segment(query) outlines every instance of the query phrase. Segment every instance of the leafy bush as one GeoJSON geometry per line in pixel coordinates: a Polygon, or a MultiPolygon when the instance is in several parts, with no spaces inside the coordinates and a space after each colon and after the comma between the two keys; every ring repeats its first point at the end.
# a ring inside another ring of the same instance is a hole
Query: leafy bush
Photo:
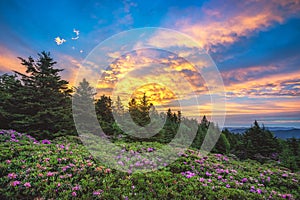
{"type": "MultiPolygon", "coordinates": [[[[78,142],[76,137],[57,138],[51,141],[47,140],[38,141],[30,136],[11,130],[7,131],[3,130],[0,133],[0,199],[32,199],[36,198],[43,199],[300,199],[299,186],[300,174],[292,172],[273,163],[261,164],[253,160],[238,161],[221,154],[212,154],[204,156],[198,151],[190,149],[184,152],[175,162],[161,169],[147,173],[138,172],[134,173],[121,172],[107,167],[97,160],[93,158],[84,146],[78,142]]],[[[116,143],[121,147],[136,154],[146,151],[153,152],[163,147],[161,143],[116,143]]]]}

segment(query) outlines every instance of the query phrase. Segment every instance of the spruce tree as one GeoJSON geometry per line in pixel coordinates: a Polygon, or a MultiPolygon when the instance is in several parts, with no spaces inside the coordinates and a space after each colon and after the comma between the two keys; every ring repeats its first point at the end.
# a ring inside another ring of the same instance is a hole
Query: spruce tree
{"type": "Polygon", "coordinates": [[[12,75],[4,74],[0,76],[0,129],[14,129],[11,125],[12,122],[18,117],[17,114],[15,106],[14,99],[16,98],[16,94],[21,90],[22,90],[22,86],[19,80],[16,79],[16,75],[12,75]]]}
{"type": "Polygon", "coordinates": [[[271,158],[273,153],[277,153],[280,151],[278,141],[270,131],[265,129],[264,127],[261,128],[256,120],[255,119],[254,125],[245,132],[243,139],[244,146],[245,150],[245,154],[246,158],[250,158],[259,160],[260,161],[264,161],[263,157],[267,158],[271,158]]]}
{"type": "Polygon", "coordinates": [[[91,124],[93,121],[93,116],[95,116],[94,95],[96,95],[95,91],[94,93],[94,88],[90,86],[89,82],[84,78],[81,82],[80,82],[78,87],[75,87],[75,93],[73,96],[73,110],[74,118],[76,125],[76,127],[80,129],[81,133],[90,130],[95,130],[90,126],[99,126],[99,124],[91,124]]]}
{"type": "Polygon", "coordinates": [[[62,79],[59,73],[64,69],[57,69],[53,66],[57,63],[50,57],[50,53],[43,52],[38,55],[38,59],[34,60],[31,56],[27,59],[19,58],[21,60],[21,64],[26,67],[26,72],[25,74],[15,71],[16,74],[20,76],[20,80],[23,88],[15,94],[13,103],[15,107],[15,116],[17,116],[11,124],[13,128],[21,132],[27,132],[40,139],[47,138],[52,138],[61,135],[72,134],[76,134],[72,117],[71,106],[71,99],[70,99],[72,90],[68,86],[68,82],[62,79]]]}

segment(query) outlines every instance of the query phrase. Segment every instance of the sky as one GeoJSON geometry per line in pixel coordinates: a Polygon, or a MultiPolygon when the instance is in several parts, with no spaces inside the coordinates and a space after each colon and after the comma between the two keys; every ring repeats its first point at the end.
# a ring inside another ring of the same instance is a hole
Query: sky
{"type": "MultiPolygon", "coordinates": [[[[62,1],[2,0],[0,6],[0,74],[11,73],[13,69],[24,73],[24,68],[17,57],[36,57],[39,52],[47,50],[58,63],[56,67],[65,69],[60,75],[74,85],[82,63],[100,43],[121,32],[137,28],[154,27],[170,29],[185,34],[194,40],[209,55],[216,66],[222,78],[226,94],[226,115],[225,126],[250,126],[255,119],[267,126],[285,126],[300,127],[300,0],[294,0],[204,1],[197,0],[193,1],[160,1],[156,0],[148,1],[112,1],[108,0],[98,1],[79,0],[75,1],[62,1]]],[[[182,98],[178,93],[193,90],[204,98],[199,110],[192,105],[186,106],[185,115],[196,118],[201,118],[202,114],[211,115],[211,106],[205,80],[199,76],[195,75],[193,65],[183,58],[185,54],[181,52],[182,57],[165,52],[148,50],[137,50],[126,55],[122,55],[116,51],[111,57],[116,60],[108,65],[97,86],[99,92],[107,92],[117,85],[120,90],[130,90],[132,96],[146,91],[151,96],[153,101],[172,106],[176,109],[176,98],[182,98]],[[172,82],[176,85],[181,84],[180,79],[172,80],[166,76],[167,71],[186,77],[190,86],[182,87],[177,92],[162,84],[151,84],[146,80],[162,79],[166,82],[172,82]],[[146,67],[142,62],[151,63],[152,68],[146,67]],[[137,89],[133,90],[132,85],[133,81],[140,86],[135,85],[137,89]]],[[[155,42],[159,41],[159,45],[166,45],[170,41],[164,40],[164,35],[157,35],[155,42]]],[[[124,42],[129,42],[130,38],[125,38],[124,42]]]]}

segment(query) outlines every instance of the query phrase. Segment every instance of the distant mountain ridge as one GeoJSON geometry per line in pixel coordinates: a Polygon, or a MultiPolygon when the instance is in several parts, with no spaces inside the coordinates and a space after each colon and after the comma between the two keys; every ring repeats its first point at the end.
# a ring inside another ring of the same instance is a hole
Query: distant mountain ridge
{"type": "MultiPolygon", "coordinates": [[[[294,137],[299,139],[300,137],[300,128],[288,127],[266,127],[267,130],[269,130],[274,133],[275,136],[282,139],[285,139],[294,137]]],[[[227,128],[230,132],[237,133],[244,133],[250,127],[224,127],[224,129],[227,128]]]]}

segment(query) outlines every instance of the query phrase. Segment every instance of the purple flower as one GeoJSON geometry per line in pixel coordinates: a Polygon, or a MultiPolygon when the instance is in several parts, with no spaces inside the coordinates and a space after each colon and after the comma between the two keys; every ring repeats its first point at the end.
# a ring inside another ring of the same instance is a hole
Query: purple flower
{"type": "Polygon", "coordinates": [[[65,171],[69,168],[71,167],[67,166],[69,165],[62,167],[62,171],[65,171]]]}
{"type": "Polygon", "coordinates": [[[25,187],[30,188],[31,186],[32,185],[28,182],[27,181],[24,185],[25,187]]]}
{"type": "Polygon", "coordinates": [[[10,179],[14,179],[18,176],[14,173],[9,173],[8,176],[10,179]]]}
{"type": "Polygon", "coordinates": [[[154,149],[149,147],[147,150],[149,152],[153,152],[154,150],[154,149]]]}
{"type": "Polygon", "coordinates": [[[262,190],[261,189],[257,189],[257,193],[260,194],[261,194],[262,190]]]}
{"type": "Polygon", "coordinates": [[[247,178],[243,178],[242,181],[244,183],[245,183],[249,180],[247,178]]]}
{"type": "Polygon", "coordinates": [[[42,140],[42,144],[51,144],[51,142],[49,140],[45,139],[46,140],[42,140]]]}
{"type": "Polygon", "coordinates": [[[227,179],[223,179],[222,182],[227,182],[227,179]]]}
{"type": "Polygon", "coordinates": [[[195,173],[189,172],[186,176],[187,178],[191,178],[191,177],[195,176],[195,173]]]}
{"type": "Polygon", "coordinates": [[[288,177],[288,174],[282,174],[282,177],[288,177]]]}
{"type": "Polygon", "coordinates": [[[207,177],[208,176],[212,176],[212,174],[208,172],[206,172],[207,177]]]}
{"type": "Polygon", "coordinates": [[[75,196],[73,197],[77,196],[77,193],[76,192],[72,192],[72,196],[75,196]]]}
{"type": "Polygon", "coordinates": [[[226,184],[226,188],[230,188],[230,185],[228,184],[226,184]]]}
{"type": "Polygon", "coordinates": [[[75,190],[76,191],[80,190],[80,187],[81,186],[77,185],[71,189],[74,191],[75,190]]]}
{"type": "Polygon", "coordinates": [[[94,190],[93,195],[99,195],[104,191],[100,190],[97,190],[99,191],[95,191],[94,190]]]}
{"type": "Polygon", "coordinates": [[[205,179],[201,177],[202,178],[199,178],[200,183],[201,182],[204,182],[205,180],[205,179]]]}
{"type": "Polygon", "coordinates": [[[20,181],[13,181],[11,185],[15,187],[16,186],[20,184],[20,181]]]}
{"type": "Polygon", "coordinates": [[[48,172],[47,175],[49,177],[53,176],[55,174],[52,172],[48,172]]]}
{"type": "Polygon", "coordinates": [[[256,191],[254,186],[251,186],[250,191],[250,192],[254,192],[255,194],[256,191]]]}

